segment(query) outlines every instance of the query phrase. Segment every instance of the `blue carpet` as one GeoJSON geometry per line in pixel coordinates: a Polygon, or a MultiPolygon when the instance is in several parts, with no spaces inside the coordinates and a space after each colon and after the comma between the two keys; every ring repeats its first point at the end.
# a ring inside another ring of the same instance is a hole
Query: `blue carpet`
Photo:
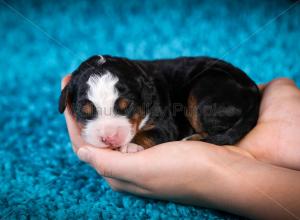
{"type": "Polygon", "coordinates": [[[159,58],[194,55],[207,55],[222,58],[242,68],[259,83],[268,81],[275,77],[284,76],[294,79],[300,85],[300,5],[295,6],[274,20],[273,18],[292,5],[293,1],[153,1],[90,1],[10,1],[6,3],[0,0],[0,107],[1,111],[0,118],[1,131],[0,137],[0,216],[4,219],[44,219],[51,218],[66,219],[86,218],[93,219],[170,218],[225,219],[238,219],[238,217],[222,212],[166,202],[145,199],[112,191],[102,178],[97,175],[89,166],[78,161],[71,149],[63,117],[57,113],[57,101],[60,91],[60,78],[75,68],[86,58],[93,54],[108,54],[138,58],[159,58]]]}

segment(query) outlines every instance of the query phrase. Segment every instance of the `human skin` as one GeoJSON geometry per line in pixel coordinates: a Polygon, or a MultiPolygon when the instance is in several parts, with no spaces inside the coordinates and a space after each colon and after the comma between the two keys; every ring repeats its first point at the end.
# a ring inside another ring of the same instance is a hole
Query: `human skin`
{"type": "MultiPolygon", "coordinates": [[[[131,193],[142,196],[218,209],[255,219],[300,219],[300,91],[291,80],[282,78],[274,80],[261,87],[262,99],[258,123],[236,146],[218,146],[202,142],[186,141],[181,141],[165,143],[137,153],[126,154],[108,149],[96,148],[84,142],[80,135],[80,129],[69,111],[65,111],[65,116],[74,151],[81,160],[88,163],[97,170],[99,174],[103,176],[114,190],[131,193]]],[[[70,75],[62,80],[62,88],[68,82],[70,75]]]]}

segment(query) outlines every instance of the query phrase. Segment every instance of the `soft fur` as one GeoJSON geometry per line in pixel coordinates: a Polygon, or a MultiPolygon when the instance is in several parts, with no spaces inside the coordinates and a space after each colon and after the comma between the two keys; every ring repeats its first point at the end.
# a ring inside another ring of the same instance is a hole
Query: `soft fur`
{"type": "Polygon", "coordinates": [[[182,57],[174,59],[157,60],[151,61],[133,60],[105,55],[107,56],[94,56],[85,61],[73,72],[70,83],[63,89],[60,101],[59,109],[62,113],[68,103],[78,122],[84,124],[83,136],[89,143],[99,147],[111,146],[116,147],[127,146],[130,142],[146,148],[165,142],[179,140],[199,140],[220,145],[233,144],[240,140],[256,123],[258,116],[260,93],[254,82],[241,70],[221,60],[205,57],[182,57]]]}

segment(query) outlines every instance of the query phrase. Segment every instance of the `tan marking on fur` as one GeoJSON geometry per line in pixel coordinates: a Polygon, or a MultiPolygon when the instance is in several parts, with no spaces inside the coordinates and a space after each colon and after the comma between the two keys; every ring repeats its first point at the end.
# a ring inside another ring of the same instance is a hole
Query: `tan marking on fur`
{"type": "Polygon", "coordinates": [[[193,95],[190,95],[188,99],[188,105],[187,109],[186,116],[191,125],[197,133],[201,134],[203,131],[202,125],[199,119],[197,112],[198,103],[196,99],[193,95]]]}
{"type": "Polygon", "coordinates": [[[138,129],[139,125],[141,122],[143,118],[143,116],[139,110],[136,114],[135,112],[134,114],[129,120],[131,123],[133,127],[133,130],[136,132],[138,132],[138,129]]]}
{"type": "Polygon", "coordinates": [[[131,142],[141,146],[145,149],[149,148],[155,145],[156,145],[153,140],[149,137],[147,135],[147,131],[152,129],[156,127],[155,126],[153,122],[151,120],[149,121],[139,130],[139,126],[142,120],[144,119],[145,115],[144,111],[141,109],[139,109],[130,119],[131,124],[132,122],[133,129],[136,133],[136,134],[132,140],[131,142]]]}
{"type": "Polygon", "coordinates": [[[153,129],[155,126],[153,122],[150,121],[146,123],[141,129],[141,131],[147,131],[153,129]]]}
{"type": "Polygon", "coordinates": [[[129,101],[125,98],[120,98],[118,101],[118,105],[121,110],[125,110],[128,106],[129,105],[129,101]]]}
{"type": "Polygon", "coordinates": [[[88,115],[92,115],[93,113],[93,107],[91,103],[89,103],[85,104],[82,108],[82,112],[83,112],[88,115]]]}
{"type": "Polygon", "coordinates": [[[206,136],[207,138],[207,133],[203,132],[201,133],[192,135],[186,138],[187,141],[200,141],[203,140],[206,136]]]}
{"type": "Polygon", "coordinates": [[[149,148],[155,145],[155,142],[143,132],[141,132],[139,133],[135,136],[131,142],[141,146],[145,149],[149,148]]]}
{"type": "Polygon", "coordinates": [[[147,121],[145,125],[139,130],[139,126],[142,120],[146,117],[143,111],[141,110],[138,111],[138,112],[134,114],[132,118],[130,118],[130,121],[132,125],[134,130],[136,133],[140,131],[147,131],[153,129],[155,126],[153,122],[151,120],[147,121]]]}

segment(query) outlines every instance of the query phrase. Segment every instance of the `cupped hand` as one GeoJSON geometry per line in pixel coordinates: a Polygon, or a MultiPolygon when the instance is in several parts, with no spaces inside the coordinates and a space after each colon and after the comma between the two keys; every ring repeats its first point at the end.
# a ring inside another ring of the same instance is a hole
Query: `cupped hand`
{"type": "MultiPolygon", "coordinates": [[[[194,204],[205,203],[205,207],[208,203],[203,192],[197,192],[198,189],[206,189],[207,192],[215,190],[213,182],[218,181],[219,176],[224,174],[212,172],[216,165],[225,167],[229,167],[238,162],[244,160],[260,160],[278,165],[296,169],[300,169],[300,92],[292,81],[285,79],[277,79],[262,87],[263,93],[259,119],[257,125],[243,140],[238,143],[239,147],[233,146],[222,147],[202,142],[184,141],[164,143],[138,153],[126,154],[108,149],[102,149],[91,146],[84,142],[80,135],[80,129],[68,109],[64,112],[73,148],[80,159],[88,163],[98,171],[108,182],[113,189],[132,193],[148,197],[164,199],[186,203],[194,204]],[[199,196],[202,197],[199,201],[199,196]]],[[[62,82],[63,88],[70,78],[68,75],[62,82]]]]}
{"type": "Polygon", "coordinates": [[[245,137],[238,144],[239,147],[246,150],[259,160],[265,161],[280,166],[300,170],[300,91],[292,80],[281,78],[272,81],[266,85],[261,87],[263,92],[258,122],[255,128],[245,137]]]}

